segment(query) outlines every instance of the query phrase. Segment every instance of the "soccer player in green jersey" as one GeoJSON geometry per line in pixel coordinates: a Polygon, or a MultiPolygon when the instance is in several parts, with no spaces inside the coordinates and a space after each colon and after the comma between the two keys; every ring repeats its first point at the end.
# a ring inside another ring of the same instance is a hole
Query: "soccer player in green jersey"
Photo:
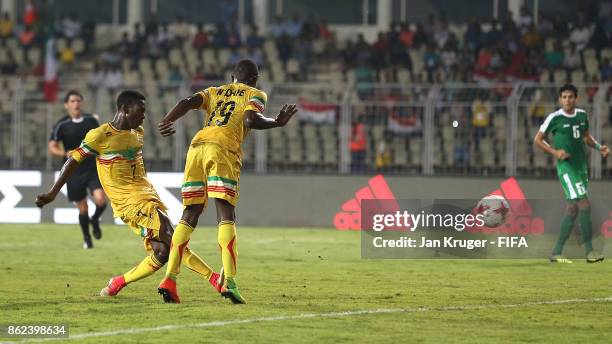
{"type": "Polygon", "coordinates": [[[587,113],[583,110],[576,107],[578,93],[575,85],[567,84],[560,88],[559,97],[560,109],[548,115],[535,137],[534,145],[555,157],[557,162],[557,173],[563,189],[567,203],[566,214],[562,221],[559,237],[550,258],[550,262],[569,263],[573,262],[562,255],[562,249],[573,228],[576,218],[578,218],[582,237],[587,255],[587,262],[592,263],[603,261],[604,257],[592,249],[592,228],[590,204],[588,198],[588,164],[585,144],[599,151],[602,157],[606,159],[609,154],[609,148],[598,143],[590,133],[587,113]],[[547,134],[553,134],[552,146],[545,141],[547,134]]]}

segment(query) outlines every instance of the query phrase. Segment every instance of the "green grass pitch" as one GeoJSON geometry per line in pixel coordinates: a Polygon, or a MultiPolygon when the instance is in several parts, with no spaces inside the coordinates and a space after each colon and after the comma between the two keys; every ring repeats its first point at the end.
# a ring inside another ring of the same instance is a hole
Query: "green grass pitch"
{"type": "MultiPolygon", "coordinates": [[[[271,343],[332,342],[337,343],[372,342],[465,343],[525,342],[532,343],[609,343],[612,336],[612,264],[608,261],[598,264],[587,264],[581,259],[570,265],[554,265],[542,260],[365,260],[360,258],[360,233],[322,229],[258,228],[238,227],[238,283],[249,304],[234,305],[219,296],[207,283],[184,267],[179,278],[180,305],[163,304],[156,290],[163,272],[127,286],[116,298],[102,298],[96,295],[110,277],[130,269],[144,257],[141,240],[122,226],[104,226],[104,237],[93,250],[84,251],[77,225],[0,225],[0,310],[0,324],[21,323],[69,323],[74,343],[153,343],[160,342],[271,343]],[[386,311],[348,313],[378,309],[386,311]],[[176,325],[162,330],[159,326],[176,325]]],[[[193,235],[189,246],[217,270],[220,264],[215,229],[200,226],[193,235]]]]}

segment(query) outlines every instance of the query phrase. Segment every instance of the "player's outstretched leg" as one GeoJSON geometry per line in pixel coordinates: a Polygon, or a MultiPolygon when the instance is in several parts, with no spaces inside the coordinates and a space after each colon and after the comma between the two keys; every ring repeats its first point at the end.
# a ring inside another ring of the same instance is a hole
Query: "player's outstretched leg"
{"type": "Polygon", "coordinates": [[[159,241],[151,240],[151,245],[153,248],[154,253],[146,257],[136,266],[124,274],[111,278],[107,286],[100,291],[100,296],[115,296],[126,286],[130,283],[143,279],[151,275],[161,268],[166,262],[168,258],[168,246],[164,243],[159,241]]]}
{"type": "Polygon", "coordinates": [[[577,210],[577,205],[574,203],[568,203],[565,216],[562,221],[559,236],[555,246],[549,260],[554,263],[571,263],[573,262],[562,255],[562,251],[566,241],[569,237],[573,228],[574,224],[576,220],[577,210]]]}
{"type": "Polygon", "coordinates": [[[171,240],[169,259],[166,269],[166,275],[158,287],[158,291],[163,297],[165,303],[180,303],[180,299],[178,293],[176,285],[176,278],[179,273],[182,257],[191,235],[194,229],[185,221],[181,220],[174,233],[171,240]]]}
{"type": "Polygon", "coordinates": [[[220,281],[220,274],[213,271],[211,267],[202,259],[194,252],[189,249],[189,247],[185,247],[183,255],[182,262],[185,266],[205,279],[219,292],[221,291],[222,281],[220,281]]]}
{"type": "Polygon", "coordinates": [[[592,230],[591,211],[590,204],[587,198],[583,200],[579,201],[578,205],[580,209],[578,216],[580,224],[581,236],[584,244],[586,255],[586,261],[589,263],[594,263],[599,262],[604,260],[604,256],[601,254],[593,250],[592,241],[592,230]]]}
{"type": "Polygon", "coordinates": [[[184,210],[182,218],[174,232],[166,216],[159,215],[166,220],[163,221],[165,229],[160,230],[160,237],[165,243],[167,239],[170,243],[170,250],[168,262],[166,269],[166,275],[158,287],[158,291],[163,297],[165,303],[180,303],[180,299],[178,293],[176,283],[176,278],[179,273],[180,269],[181,260],[195,226],[204,206],[202,203],[197,205],[189,205],[184,210]]]}

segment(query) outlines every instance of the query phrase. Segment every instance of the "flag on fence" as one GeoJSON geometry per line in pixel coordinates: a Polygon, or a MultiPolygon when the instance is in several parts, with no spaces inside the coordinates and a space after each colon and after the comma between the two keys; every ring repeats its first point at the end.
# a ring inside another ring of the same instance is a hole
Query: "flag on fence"
{"type": "Polygon", "coordinates": [[[313,103],[301,100],[298,103],[299,114],[300,120],[308,122],[317,123],[324,123],[333,124],[336,120],[336,116],[337,106],[333,104],[325,103],[313,103]]]}
{"type": "Polygon", "coordinates": [[[44,77],[44,84],[43,89],[44,93],[44,97],[47,102],[56,102],[57,96],[59,89],[59,82],[57,72],[57,64],[55,48],[55,41],[53,37],[49,37],[46,42],[45,47],[44,77]]]}
{"type": "Polygon", "coordinates": [[[417,116],[413,115],[407,116],[400,116],[395,114],[391,114],[388,119],[388,127],[389,131],[394,133],[401,134],[408,134],[417,132],[421,130],[421,124],[420,120],[417,116]]]}

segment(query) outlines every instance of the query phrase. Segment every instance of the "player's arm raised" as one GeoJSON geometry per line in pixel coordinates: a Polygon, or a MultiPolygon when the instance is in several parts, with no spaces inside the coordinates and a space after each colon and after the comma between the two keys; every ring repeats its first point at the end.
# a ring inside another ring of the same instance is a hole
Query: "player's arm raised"
{"type": "Polygon", "coordinates": [[[599,144],[595,139],[590,133],[588,130],[585,130],[583,137],[584,141],[588,146],[598,150],[603,158],[607,158],[609,154],[609,150],[608,146],[599,144]]]}
{"type": "Polygon", "coordinates": [[[264,116],[260,113],[252,110],[246,110],[244,118],[244,124],[247,128],[260,130],[263,129],[267,129],[285,126],[294,114],[297,113],[297,106],[294,104],[289,105],[285,104],[276,117],[277,118],[269,118],[264,116]]]}
{"type": "Polygon", "coordinates": [[[170,110],[158,124],[158,130],[162,136],[166,136],[165,137],[173,135],[176,131],[174,127],[174,122],[186,114],[189,110],[199,109],[202,105],[204,98],[199,94],[195,94],[191,96],[181,100],[170,110]]]}
{"type": "Polygon", "coordinates": [[[552,155],[558,160],[562,160],[569,159],[570,155],[562,149],[556,150],[545,140],[546,134],[539,130],[534,139],[534,144],[535,146],[552,155]]]}
{"type": "Polygon", "coordinates": [[[68,159],[62,168],[59,176],[57,180],[50,189],[47,193],[39,194],[36,199],[35,203],[37,206],[42,208],[45,205],[53,201],[63,186],[74,172],[80,163],[74,159],[69,155],[68,159]]]}

